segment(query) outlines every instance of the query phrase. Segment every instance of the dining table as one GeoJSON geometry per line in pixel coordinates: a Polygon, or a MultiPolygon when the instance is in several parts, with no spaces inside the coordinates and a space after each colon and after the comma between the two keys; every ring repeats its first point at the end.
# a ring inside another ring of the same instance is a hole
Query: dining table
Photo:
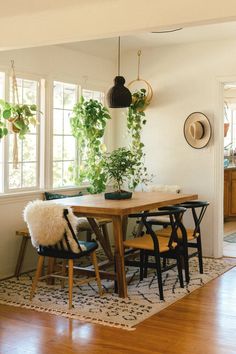
{"type": "Polygon", "coordinates": [[[72,209],[77,215],[86,217],[91,225],[96,225],[95,219],[100,217],[109,218],[112,220],[113,226],[113,232],[115,251],[114,250],[115,260],[116,279],[118,288],[118,296],[125,299],[128,295],[124,260],[124,253],[123,242],[126,237],[128,215],[133,213],[154,210],[162,206],[166,206],[198,199],[198,194],[182,194],[159,192],[134,192],[131,199],[121,200],[108,200],[104,198],[104,194],[86,195],[55,200],[52,201],[67,207],[71,207],[72,209]]]}

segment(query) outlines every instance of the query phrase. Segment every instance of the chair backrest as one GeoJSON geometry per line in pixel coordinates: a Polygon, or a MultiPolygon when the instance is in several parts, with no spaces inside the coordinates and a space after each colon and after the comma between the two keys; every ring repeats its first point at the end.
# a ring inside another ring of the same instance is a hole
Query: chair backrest
{"type": "Polygon", "coordinates": [[[173,242],[177,243],[179,246],[183,241],[187,243],[187,236],[185,228],[182,223],[183,215],[187,209],[179,206],[168,206],[164,207],[160,207],[157,212],[144,212],[141,214],[132,214],[128,217],[140,218],[147,231],[148,234],[150,234],[153,240],[155,250],[159,251],[159,246],[158,239],[155,232],[151,226],[158,225],[163,225],[163,222],[156,219],[151,219],[154,217],[158,217],[169,216],[169,225],[171,228],[171,232],[170,237],[168,242],[168,246],[171,250],[173,242]],[[177,235],[179,235],[178,229],[181,233],[181,238],[177,235]]]}
{"type": "Polygon", "coordinates": [[[194,222],[194,231],[193,235],[199,234],[201,233],[200,226],[200,225],[205,214],[207,208],[209,204],[209,202],[205,201],[190,201],[179,204],[178,206],[183,207],[187,209],[191,209],[192,215],[194,222]]]}
{"type": "Polygon", "coordinates": [[[61,205],[46,201],[36,200],[36,201],[29,202],[24,210],[24,219],[28,226],[33,246],[37,248],[40,246],[53,246],[57,245],[60,249],[71,251],[75,253],[79,253],[82,250],[76,236],[77,219],[70,208],[65,208],[61,205]]]}

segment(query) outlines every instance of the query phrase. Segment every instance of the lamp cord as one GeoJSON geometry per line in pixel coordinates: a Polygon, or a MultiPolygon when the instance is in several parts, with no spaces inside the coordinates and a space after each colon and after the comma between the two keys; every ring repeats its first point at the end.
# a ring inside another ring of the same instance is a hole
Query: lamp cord
{"type": "Polygon", "coordinates": [[[120,35],[118,38],[118,76],[120,76],[120,35]]]}
{"type": "Polygon", "coordinates": [[[138,57],[138,67],[137,80],[140,80],[140,63],[141,51],[140,49],[137,53],[138,57]]]}

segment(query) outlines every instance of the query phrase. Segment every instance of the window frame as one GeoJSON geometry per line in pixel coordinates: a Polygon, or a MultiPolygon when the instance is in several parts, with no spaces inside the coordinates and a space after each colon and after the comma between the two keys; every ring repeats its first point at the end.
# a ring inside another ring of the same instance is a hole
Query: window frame
{"type": "MultiPolygon", "coordinates": [[[[53,142],[52,138],[53,134],[53,89],[54,81],[75,85],[77,86],[77,93],[76,97],[77,101],[81,95],[83,89],[93,91],[103,92],[104,96],[104,100],[103,104],[105,104],[105,88],[103,84],[84,84],[84,87],[76,80],[72,79],[69,77],[63,77],[31,74],[23,72],[17,72],[15,77],[27,80],[34,80],[38,82],[37,99],[39,108],[42,113],[40,116],[40,125],[38,126],[37,143],[38,150],[37,153],[37,187],[12,188],[8,188],[8,184],[9,164],[8,160],[9,152],[9,135],[1,140],[2,148],[2,159],[3,163],[2,176],[0,170],[0,176],[2,187],[0,190],[0,199],[9,198],[23,198],[30,195],[37,195],[46,191],[62,191],[71,190],[69,191],[84,190],[88,187],[88,183],[84,182],[79,186],[74,185],[58,187],[53,187],[53,142]]],[[[4,99],[8,102],[10,95],[10,76],[6,67],[0,67],[0,72],[4,74],[4,99]]],[[[79,160],[79,156],[77,156],[78,162],[79,160]]]]}
{"type": "MultiPolygon", "coordinates": [[[[3,181],[4,179],[3,194],[17,194],[23,192],[35,191],[36,192],[40,190],[40,173],[42,160],[41,157],[41,138],[42,130],[39,124],[36,128],[36,144],[37,148],[36,155],[36,185],[33,187],[9,188],[9,153],[10,155],[9,149],[10,135],[8,134],[4,139],[4,156],[3,181]]],[[[37,96],[36,103],[40,111],[42,111],[41,103],[45,100],[45,96],[42,90],[42,79],[40,76],[27,74],[18,72],[16,74],[16,78],[35,81],[37,82],[37,96]]],[[[10,82],[11,76],[6,74],[5,85],[5,100],[8,101],[10,100],[10,82]]],[[[40,116],[40,122],[45,119],[43,112],[40,116]]]]}

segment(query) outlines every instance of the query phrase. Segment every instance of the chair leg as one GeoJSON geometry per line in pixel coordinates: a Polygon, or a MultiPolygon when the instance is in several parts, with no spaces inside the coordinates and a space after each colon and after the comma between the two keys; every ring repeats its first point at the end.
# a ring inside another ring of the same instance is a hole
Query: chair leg
{"type": "Polygon", "coordinates": [[[182,264],[180,255],[178,254],[176,258],[177,262],[178,275],[181,288],[184,288],[183,276],[182,269],[182,264]]]}
{"type": "Polygon", "coordinates": [[[95,272],[97,284],[99,291],[99,292],[100,297],[103,293],[101,282],[99,271],[97,259],[96,252],[92,252],[91,257],[95,272]]]}
{"type": "Polygon", "coordinates": [[[30,301],[31,301],[34,295],[35,290],[38,282],[39,277],[40,278],[42,271],[43,264],[44,260],[44,256],[41,256],[40,254],[38,261],[36,272],[32,285],[30,296],[30,301]]]}
{"type": "Polygon", "coordinates": [[[101,224],[101,228],[103,235],[105,241],[108,249],[111,254],[112,254],[112,252],[109,236],[107,226],[107,224],[103,224],[102,226],[101,224]]]}
{"type": "Polygon", "coordinates": [[[144,254],[145,256],[144,250],[140,250],[140,281],[142,281],[144,276],[144,254]]]}
{"type": "Polygon", "coordinates": [[[187,246],[183,246],[183,253],[184,253],[183,257],[184,267],[185,273],[185,277],[186,283],[189,283],[190,279],[189,270],[189,261],[188,252],[188,248],[187,246]]]}
{"type": "Polygon", "coordinates": [[[197,245],[198,253],[199,269],[200,274],[203,274],[203,267],[202,252],[201,239],[200,235],[197,239],[197,245]]]}
{"type": "Polygon", "coordinates": [[[148,262],[149,256],[147,252],[145,252],[144,267],[144,272],[143,277],[146,278],[147,278],[148,264],[148,262]]]}
{"type": "Polygon", "coordinates": [[[163,287],[162,282],[162,278],[161,265],[160,256],[156,254],[155,253],[156,268],[158,283],[159,288],[159,292],[160,300],[164,300],[163,287]]]}
{"type": "MultiPolygon", "coordinates": [[[[66,276],[66,263],[67,263],[66,259],[63,259],[62,264],[62,270],[61,274],[62,276],[66,276]]],[[[61,282],[61,289],[63,289],[65,285],[65,279],[62,279],[61,282]]]]}
{"type": "Polygon", "coordinates": [[[69,309],[73,308],[72,307],[72,303],[73,289],[73,259],[69,259],[68,261],[69,279],[69,309]]]}

